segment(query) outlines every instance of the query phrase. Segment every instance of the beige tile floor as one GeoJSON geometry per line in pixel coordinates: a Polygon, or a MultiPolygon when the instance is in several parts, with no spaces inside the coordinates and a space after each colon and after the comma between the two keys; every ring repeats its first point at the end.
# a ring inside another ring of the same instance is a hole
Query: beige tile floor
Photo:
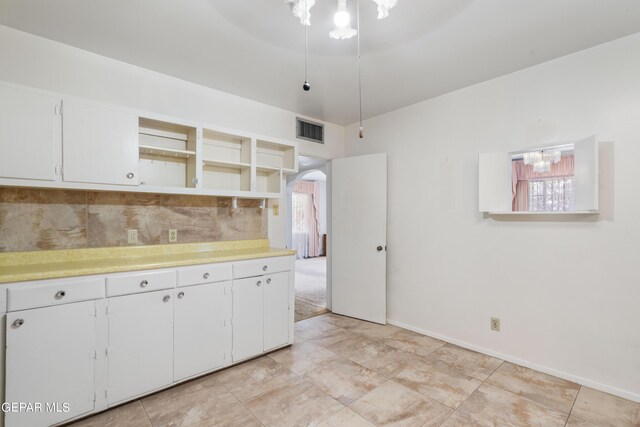
{"type": "Polygon", "coordinates": [[[625,400],[548,375],[392,326],[381,326],[331,314],[326,314],[296,323],[296,342],[293,346],[184,384],[75,423],[77,427],[178,426],[376,426],[467,426],[640,426],[640,404],[625,400]]]}

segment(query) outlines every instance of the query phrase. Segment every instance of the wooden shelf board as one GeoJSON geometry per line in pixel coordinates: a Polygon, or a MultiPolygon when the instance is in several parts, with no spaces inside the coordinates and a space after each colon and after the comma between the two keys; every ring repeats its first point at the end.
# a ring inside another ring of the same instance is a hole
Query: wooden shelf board
{"type": "Polygon", "coordinates": [[[231,168],[235,168],[246,169],[250,168],[250,164],[246,163],[235,162],[231,162],[215,160],[210,160],[204,159],[203,164],[207,166],[214,166],[231,168]]]}
{"type": "Polygon", "coordinates": [[[195,155],[196,153],[193,151],[172,149],[170,148],[159,147],[143,145],[139,146],[140,153],[147,154],[163,156],[168,157],[172,157],[187,158],[195,155]]]}
{"type": "Polygon", "coordinates": [[[279,171],[282,169],[278,167],[264,166],[257,165],[256,168],[259,171],[268,172],[279,171]]]}

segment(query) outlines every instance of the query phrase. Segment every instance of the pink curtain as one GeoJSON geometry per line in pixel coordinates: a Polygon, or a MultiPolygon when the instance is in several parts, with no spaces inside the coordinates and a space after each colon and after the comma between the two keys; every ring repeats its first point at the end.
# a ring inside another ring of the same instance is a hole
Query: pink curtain
{"type": "Polygon", "coordinates": [[[316,257],[320,255],[319,241],[320,239],[319,208],[318,204],[319,198],[319,186],[317,182],[309,181],[298,181],[294,183],[293,192],[306,194],[310,194],[312,199],[312,214],[309,238],[309,246],[308,251],[309,257],[316,257]]]}
{"type": "Polygon", "coordinates": [[[562,177],[574,176],[574,155],[561,156],[561,160],[557,163],[551,165],[550,172],[540,173],[533,172],[533,165],[525,165],[523,160],[512,161],[512,205],[513,211],[528,211],[528,181],[541,178],[562,177]]]}

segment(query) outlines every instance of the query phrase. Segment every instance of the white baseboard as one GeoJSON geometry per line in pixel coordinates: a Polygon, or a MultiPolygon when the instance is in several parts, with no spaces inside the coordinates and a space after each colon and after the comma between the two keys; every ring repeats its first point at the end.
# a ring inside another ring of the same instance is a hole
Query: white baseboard
{"type": "Polygon", "coordinates": [[[567,380],[585,386],[636,402],[640,403],[640,394],[635,393],[600,383],[581,377],[560,371],[515,357],[501,353],[475,345],[453,338],[429,331],[418,328],[392,319],[387,319],[387,323],[453,344],[471,350],[475,351],[535,370],[567,380]]]}

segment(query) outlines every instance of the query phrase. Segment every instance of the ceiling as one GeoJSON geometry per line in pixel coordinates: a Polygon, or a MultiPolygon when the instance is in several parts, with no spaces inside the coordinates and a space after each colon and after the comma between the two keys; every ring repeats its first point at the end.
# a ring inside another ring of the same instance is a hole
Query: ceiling
{"type": "MultiPolygon", "coordinates": [[[[0,23],[21,30],[230,93],[338,124],[349,124],[358,121],[356,40],[336,41],[328,38],[336,0],[318,0],[312,11],[312,25],[309,31],[309,79],[313,89],[307,93],[301,89],[304,78],[304,29],[281,0],[0,0],[0,23]]],[[[363,115],[367,118],[640,31],[640,0],[401,0],[386,20],[377,21],[374,2],[361,0],[363,115]]],[[[351,10],[356,0],[349,0],[351,10]]]]}

